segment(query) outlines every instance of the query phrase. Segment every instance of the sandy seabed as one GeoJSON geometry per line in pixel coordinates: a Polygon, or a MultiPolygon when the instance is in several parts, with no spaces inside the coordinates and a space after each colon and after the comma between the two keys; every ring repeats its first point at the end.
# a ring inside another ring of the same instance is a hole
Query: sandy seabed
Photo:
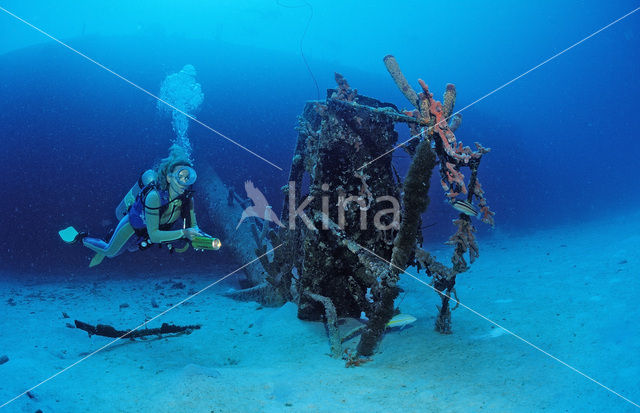
{"type": "MultiPolygon", "coordinates": [[[[95,276],[87,269],[84,276],[43,278],[31,275],[3,274],[0,283],[0,354],[10,359],[0,366],[0,405],[54,375],[62,372],[1,409],[5,412],[292,412],[304,411],[319,412],[467,412],[488,411],[511,412],[637,412],[640,401],[640,326],[638,304],[640,297],[640,216],[626,216],[510,237],[496,231],[480,241],[481,255],[470,270],[457,278],[458,299],[478,314],[461,306],[453,312],[453,335],[440,335],[433,330],[438,296],[427,286],[405,275],[400,283],[404,291],[396,301],[402,311],[419,319],[407,328],[388,330],[371,362],[355,368],[345,368],[345,361],[331,358],[324,324],[297,320],[295,304],[268,309],[256,303],[235,302],[221,295],[237,285],[234,275],[149,323],[150,329],[163,323],[202,324],[202,328],[188,335],[119,341],[86,358],[113,340],[71,328],[74,318],[92,324],[105,323],[120,329],[134,328],[235,269],[219,268],[209,274],[152,274],[95,276]]],[[[450,252],[444,245],[428,249],[445,263],[450,252]]],[[[341,328],[346,331],[359,321],[345,320],[341,328]]],[[[354,350],[357,337],[344,345],[354,350]]],[[[414,267],[408,271],[427,281],[414,267]]]]}

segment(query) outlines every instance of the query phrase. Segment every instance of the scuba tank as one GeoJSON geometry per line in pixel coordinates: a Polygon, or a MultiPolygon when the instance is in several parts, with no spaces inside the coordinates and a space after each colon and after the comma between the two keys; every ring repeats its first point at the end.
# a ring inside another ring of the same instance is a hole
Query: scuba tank
{"type": "Polygon", "coordinates": [[[153,182],[156,178],[154,170],[147,170],[141,174],[138,180],[129,191],[122,200],[115,210],[116,219],[120,220],[127,214],[131,205],[135,202],[136,198],[143,188],[153,182]]]}

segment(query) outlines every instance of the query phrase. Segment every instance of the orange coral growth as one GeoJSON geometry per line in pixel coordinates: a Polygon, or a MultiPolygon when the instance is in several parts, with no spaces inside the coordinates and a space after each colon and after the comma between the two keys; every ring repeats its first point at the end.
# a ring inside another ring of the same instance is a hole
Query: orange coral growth
{"type": "Polygon", "coordinates": [[[410,110],[404,110],[402,113],[407,116],[413,117],[419,119],[420,119],[419,111],[418,110],[414,110],[408,111],[410,110]]]}
{"type": "Polygon", "coordinates": [[[472,264],[479,255],[479,249],[474,234],[477,230],[471,223],[469,217],[465,217],[452,221],[458,228],[457,232],[445,243],[456,247],[452,258],[452,262],[456,271],[462,271],[467,268],[467,264],[464,255],[468,250],[470,261],[472,264]]]}
{"type": "Polygon", "coordinates": [[[475,195],[479,198],[483,198],[484,190],[483,190],[479,180],[476,180],[473,190],[474,195],[475,195]]]}
{"type": "MultiPolygon", "coordinates": [[[[454,149],[456,142],[455,134],[451,130],[447,124],[447,119],[442,103],[433,98],[433,94],[429,91],[428,86],[422,79],[419,79],[419,83],[423,91],[419,95],[421,103],[421,115],[424,117],[432,115],[435,121],[432,129],[431,134],[435,133],[439,136],[441,140],[446,153],[451,157],[465,164],[469,162],[471,150],[467,153],[463,151],[459,152],[454,149]],[[428,112],[422,108],[429,108],[428,112]]],[[[448,84],[448,90],[456,90],[452,84],[448,84]]]]}
{"type": "Polygon", "coordinates": [[[493,216],[496,214],[490,210],[486,200],[484,197],[484,191],[478,179],[477,178],[473,190],[474,195],[479,199],[478,204],[480,208],[480,218],[483,222],[488,224],[494,227],[494,221],[493,216]]]}
{"type": "Polygon", "coordinates": [[[457,183],[461,189],[461,192],[466,194],[467,192],[463,174],[457,169],[455,164],[449,162],[445,162],[445,163],[447,169],[446,173],[449,184],[457,183]]]}
{"type": "Polygon", "coordinates": [[[446,131],[445,132],[445,137],[450,144],[454,142],[455,142],[455,136],[453,132],[454,131],[448,130],[446,131]]]}
{"type": "Polygon", "coordinates": [[[350,102],[354,100],[357,96],[357,90],[350,87],[346,79],[339,73],[335,72],[335,80],[338,86],[337,91],[333,93],[331,97],[338,100],[348,101],[350,102]]]}
{"type": "Polygon", "coordinates": [[[362,357],[355,352],[348,348],[343,351],[342,359],[346,361],[345,366],[346,368],[353,367],[358,367],[372,360],[371,358],[362,357]]]}
{"type": "Polygon", "coordinates": [[[490,225],[493,227],[495,223],[493,217],[496,214],[490,210],[487,204],[483,205],[480,210],[481,214],[481,220],[485,223],[490,225]]]}
{"type": "MultiPolygon", "coordinates": [[[[433,98],[428,86],[422,79],[417,79],[422,90],[417,96],[417,110],[403,112],[406,116],[411,116],[419,120],[421,125],[429,125],[427,132],[430,138],[435,140],[437,153],[440,160],[441,185],[448,200],[453,203],[459,194],[468,194],[463,174],[459,168],[466,166],[472,170],[471,182],[475,182],[471,192],[478,200],[478,206],[481,212],[481,220],[486,223],[494,225],[493,217],[494,213],[490,211],[476,176],[478,165],[483,155],[491,150],[476,142],[476,151],[456,140],[455,131],[461,124],[462,115],[453,113],[457,92],[454,84],[447,84],[443,99],[444,104],[433,98]],[[454,117],[450,127],[448,123],[450,117],[454,117]]],[[[424,133],[424,129],[419,132],[416,125],[410,125],[412,135],[419,135],[424,133]]],[[[406,90],[397,83],[405,95],[406,90]]],[[[398,66],[394,59],[391,63],[398,66]]],[[[385,56],[385,64],[389,65],[385,56]]],[[[416,98],[408,99],[413,102],[416,98]]],[[[468,202],[472,201],[470,196],[468,202]]]]}
{"type": "Polygon", "coordinates": [[[482,146],[483,145],[478,142],[475,142],[476,148],[477,146],[477,151],[475,152],[474,153],[475,156],[479,157],[484,154],[490,152],[491,150],[490,148],[486,148],[482,146]]]}

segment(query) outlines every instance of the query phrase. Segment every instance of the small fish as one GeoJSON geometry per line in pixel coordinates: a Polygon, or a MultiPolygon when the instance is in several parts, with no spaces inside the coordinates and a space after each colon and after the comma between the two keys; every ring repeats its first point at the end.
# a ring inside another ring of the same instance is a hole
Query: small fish
{"type": "Polygon", "coordinates": [[[466,201],[464,201],[456,200],[456,201],[452,203],[453,208],[460,212],[465,214],[469,216],[474,216],[474,217],[478,215],[478,212],[472,204],[466,201]]]}
{"type": "Polygon", "coordinates": [[[403,327],[407,325],[411,324],[417,320],[417,318],[411,315],[407,314],[399,314],[395,316],[386,324],[387,329],[388,328],[399,327],[403,327]]]}

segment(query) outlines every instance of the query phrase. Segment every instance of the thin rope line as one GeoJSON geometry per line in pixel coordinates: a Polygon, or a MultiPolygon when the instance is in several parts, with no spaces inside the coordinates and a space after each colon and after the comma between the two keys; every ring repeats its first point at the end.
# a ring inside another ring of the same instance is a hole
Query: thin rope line
{"type": "Polygon", "coordinates": [[[401,147],[412,140],[422,135],[426,132],[430,132],[434,127],[439,125],[449,119],[488,97],[507,86],[547,63],[587,40],[620,21],[634,13],[640,10],[640,7],[637,8],[631,11],[596,31],[579,41],[559,52],[535,66],[509,81],[481,97],[432,126],[411,137],[395,147],[372,160],[362,165],[358,170],[362,169],[370,165],[374,162],[401,147]]]}
{"type": "Polygon", "coordinates": [[[471,312],[503,330],[530,346],[586,378],[636,407],[640,408],[640,405],[623,396],[610,388],[601,383],[584,373],[525,339],[494,321],[476,311],[459,301],[442,292],[438,291],[435,287],[427,283],[416,276],[388,261],[374,252],[363,246],[356,243],[359,247],[392,266],[404,274],[408,275],[416,280],[432,289],[438,293],[450,299],[471,312]]]}
{"type": "Polygon", "coordinates": [[[300,39],[299,46],[300,54],[307,69],[315,85],[316,90],[317,94],[317,100],[320,100],[320,93],[318,84],[313,72],[310,67],[304,54],[303,47],[303,43],[313,17],[313,7],[305,0],[301,1],[305,4],[301,6],[292,6],[286,5],[280,2],[280,0],[276,0],[277,5],[281,7],[292,9],[296,9],[304,7],[308,7],[310,11],[310,15],[302,35],[300,39]]]}
{"type": "Polygon", "coordinates": [[[146,94],[197,123],[216,134],[246,151],[281,171],[284,169],[282,168],[227,136],[197,119],[191,115],[178,108],[138,85],[100,63],[77,50],[39,28],[0,6],[0,9],[11,16],[36,30],[51,39],[89,61],[117,77],[146,94]]]}
{"type": "Polygon", "coordinates": [[[93,352],[63,369],[20,394],[0,405],[0,409],[4,407],[31,391],[75,366],[117,342],[137,330],[186,302],[220,282],[239,271],[263,257],[279,248],[282,244],[279,245],[266,252],[253,260],[247,263],[195,293],[148,320],[121,336],[115,339],[93,352]]]}

